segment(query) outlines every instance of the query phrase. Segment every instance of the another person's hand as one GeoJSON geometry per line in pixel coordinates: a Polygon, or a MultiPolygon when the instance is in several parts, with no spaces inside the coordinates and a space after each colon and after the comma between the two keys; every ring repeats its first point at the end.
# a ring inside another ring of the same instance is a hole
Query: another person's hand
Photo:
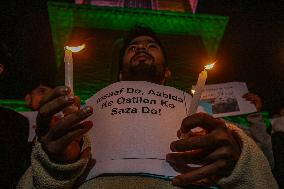
{"type": "Polygon", "coordinates": [[[81,122],[85,119],[91,115],[93,111],[91,107],[86,107],[82,109],[70,112],[70,107],[68,114],[63,117],[58,117],[54,115],[59,112],[67,109],[71,106],[75,104],[75,97],[70,94],[70,89],[64,86],[55,88],[44,97],[41,103],[37,118],[37,125],[36,132],[38,137],[38,141],[41,143],[43,148],[48,155],[53,161],[63,163],[68,163],[75,162],[78,158],[83,157],[87,157],[90,153],[90,148],[86,148],[82,153],[80,143],[83,135],[91,129],[93,123],[90,121],[81,122]]]}
{"type": "Polygon", "coordinates": [[[257,95],[253,93],[247,93],[242,96],[242,97],[248,101],[249,101],[253,104],[254,104],[257,110],[257,112],[260,112],[262,107],[262,102],[261,98],[257,95]]]}
{"type": "Polygon", "coordinates": [[[235,166],[235,165],[239,158],[241,152],[241,148],[232,131],[228,129],[223,121],[214,118],[204,113],[198,113],[184,119],[178,134],[180,137],[181,133],[188,133],[192,128],[201,127],[206,131],[201,135],[192,133],[185,138],[172,142],[171,147],[172,153],[167,154],[167,160],[174,169],[182,175],[176,176],[173,180],[173,184],[179,186],[186,186],[190,184],[202,184],[209,185],[216,184],[219,179],[230,175],[235,166]],[[199,167],[193,167],[187,164],[195,164],[202,165],[199,167]]]}

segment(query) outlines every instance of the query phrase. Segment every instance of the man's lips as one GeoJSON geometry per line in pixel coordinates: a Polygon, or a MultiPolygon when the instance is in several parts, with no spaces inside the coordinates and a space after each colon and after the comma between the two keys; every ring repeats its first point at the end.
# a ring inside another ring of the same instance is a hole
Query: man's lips
{"type": "Polygon", "coordinates": [[[152,59],[152,57],[144,53],[140,53],[138,54],[133,57],[131,62],[137,62],[144,61],[152,59]]]}
{"type": "Polygon", "coordinates": [[[149,59],[147,58],[149,57],[142,55],[144,56],[138,56],[133,60],[136,61],[141,61],[149,59]]]}

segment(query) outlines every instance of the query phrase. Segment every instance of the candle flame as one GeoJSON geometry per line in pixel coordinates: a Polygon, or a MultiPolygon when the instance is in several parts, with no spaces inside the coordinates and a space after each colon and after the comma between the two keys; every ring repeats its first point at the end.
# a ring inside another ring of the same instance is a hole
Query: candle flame
{"type": "Polygon", "coordinates": [[[191,93],[194,94],[195,92],[195,90],[193,89],[191,89],[191,93]]]}
{"type": "Polygon", "coordinates": [[[82,45],[74,47],[66,46],[65,49],[69,50],[74,53],[74,52],[78,52],[85,48],[85,44],[82,44],[82,45]]]}
{"type": "Polygon", "coordinates": [[[209,70],[213,68],[216,62],[216,61],[212,63],[204,66],[205,70],[209,70]]]}

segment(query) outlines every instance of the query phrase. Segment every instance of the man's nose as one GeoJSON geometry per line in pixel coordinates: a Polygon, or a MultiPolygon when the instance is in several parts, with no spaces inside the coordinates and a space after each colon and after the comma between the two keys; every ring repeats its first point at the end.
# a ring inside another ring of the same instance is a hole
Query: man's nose
{"type": "Polygon", "coordinates": [[[137,52],[142,52],[147,51],[147,46],[143,43],[139,43],[136,49],[137,52]]]}

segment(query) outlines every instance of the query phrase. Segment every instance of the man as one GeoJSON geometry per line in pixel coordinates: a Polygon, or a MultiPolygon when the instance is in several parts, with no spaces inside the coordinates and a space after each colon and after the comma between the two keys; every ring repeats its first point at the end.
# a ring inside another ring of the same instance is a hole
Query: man
{"type": "MultiPolygon", "coordinates": [[[[69,188],[80,185],[84,188],[170,188],[187,187],[194,183],[209,185],[216,184],[223,188],[278,188],[270,170],[267,160],[256,144],[239,129],[232,125],[227,125],[222,121],[205,114],[195,114],[184,119],[177,136],[188,133],[188,136],[172,142],[170,147],[173,152],[166,155],[167,161],[175,170],[181,174],[174,178],[172,182],[150,177],[130,176],[119,176],[99,177],[83,183],[79,183],[90,159],[90,148],[86,139],[80,140],[92,127],[92,122],[82,121],[92,114],[92,107],[85,107],[51,123],[52,118],[56,113],[73,104],[75,100],[67,87],[58,87],[44,97],[37,119],[37,129],[38,141],[35,146],[32,156],[32,168],[28,170],[19,185],[26,188],[36,187],[41,188],[69,188]],[[202,127],[206,131],[206,135],[197,135],[189,131],[197,126],[202,127]],[[203,164],[201,168],[192,168],[187,165],[193,163],[203,164]]],[[[170,75],[165,52],[159,40],[149,28],[136,27],[131,31],[129,36],[126,40],[120,54],[119,69],[119,80],[144,80],[163,85],[170,75]]]]}
{"type": "Polygon", "coordinates": [[[53,87],[48,84],[45,84],[41,82],[39,83],[38,83],[33,87],[32,88],[25,96],[25,101],[30,110],[35,111],[39,110],[40,106],[40,102],[45,95],[52,90],[53,87]]]}

